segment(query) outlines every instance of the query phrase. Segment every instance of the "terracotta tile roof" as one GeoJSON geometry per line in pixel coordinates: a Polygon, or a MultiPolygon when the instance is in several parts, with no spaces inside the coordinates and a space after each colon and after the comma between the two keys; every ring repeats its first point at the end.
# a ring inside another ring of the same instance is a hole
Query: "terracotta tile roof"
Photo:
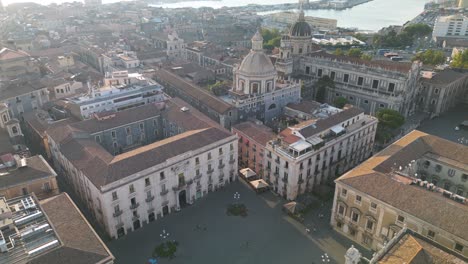
{"type": "Polygon", "coordinates": [[[441,87],[448,87],[449,84],[464,78],[466,80],[468,80],[468,71],[466,70],[445,69],[445,70],[438,72],[430,79],[424,78],[420,78],[421,82],[426,83],[439,84],[443,86],[441,87]]]}
{"type": "Polygon", "coordinates": [[[6,48],[4,48],[0,50],[0,61],[3,60],[7,60],[19,58],[29,57],[29,54],[21,50],[20,50],[17,51],[6,48]]]}
{"type": "Polygon", "coordinates": [[[7,173],[0,176],[0,189],[6,189],[16,185],[22,184],[44,178],[55,177],[57,174],[49,165],[40,154],[26,159],[26,167],[19,168],[15,168],[11,170],[5,172],[7,173]]]}
{"type": "Polygon", "coordinates": [[[113,261],[114,257],[73,202],[66,192],[39,202],[41,206],[48,218],[62,245],[37,257],[27,262],[33,264],[57,264],[61,263],[76,264],[109,263],[113,261]]]}
{"type": "Polygon", "coordinates": [[[364,112],[363,110],[357,107],[351,107],[340,112],[332,115],[327,118],[322,119],[318,119],[315,124],[306,127],[300,130],[300,132],[306,139],[326,129],[328,129],[345,121],[364,112]]]}
{"type": "Polygon", "coordinates": [[[319,109],[321,104],[315,101],[311,101],[303,100],[302,102],[298,103],[291,103],[286,106],[289,108],[298,111],[308,114],[314,113],[313,112],[314,110],[319,109]]]}
{"type": "Polygon", "coordinates": [[[276,135],[273,132],[270,128],[262,124],[257,124],[253,122],[249,121],[235,125],[232,129],[234,130],[234,129],[239,131],[253,140],[257,142],[262,146],[266,146],[269,141],[275,138],[276,135]]]}
{"type": "Polygon", "coordinates": [[[427,153],[434,153],[464,164],[468,164],[468,147],[461,145],[415,130],[404,137],[336,180],[336,181],[352,187],[387,204],[403,211],[463,239],[468,240],[468,228],[458,228],[466,225],[468,217],[468,206],[446,198],[437,192],[432,192],[414,185],[395,180],[391,172],[393,167],[404,166],[427,153]]]}
{"type": "Polygon", "coordinates": [[[328,53],[324,51],[319,51],[310,54],[308,56],[312,57],[329,59],[335,61],[344,63],[362,65],[375,68],[380,68],[391,71],[395,71],[407,74],[411,69],[413,63],[398,62],[379,60],[373,60],[369,61],[358,58],[342,55],[341,56],[328,53]]]}
{"type": "Polygon", "coordinates": [[[234,107],[215,96],[205,91],[201,88],[185,80],[179,76],[164,69],[160,69],[155,72],[155,76],[160,82],[164,82],[180,90],[196,100],[212,109],[218,113],[223,114],[234,107]]]}
{"type": "MultiPolygon", "coordinates": [[[[162,115],[172,122],[175,122],[186,130],[186,132],[153,143],[116,156],[111,155],[100,145],[90,138],[88,133],[80,129],[74,124],[57,127],[47,131],[47,134],[56,142],[60,144],[60,151],[71,163],[85,174],[97,188],[121,179],[145,169],[167,161],[167,160],[195,149],[198,149],[223,139],[230,137],[231,133],[221,127],[199,112],[193,109],[185,112],[180,110],[180,106],[189,105],[180,99],[171,99],[167,104],[166,108],[161,111],[162,115]]],[[[124,116],[134,116],[134,112],[140,110],[131,109],[121,112],[128,112],[124,116]]],[[[86,125],[80,127],[88,129],[88,131],[96,131],[95,127],[86,125]]],[[[151,110],[151,105],[146,108],[151,110]]]]}

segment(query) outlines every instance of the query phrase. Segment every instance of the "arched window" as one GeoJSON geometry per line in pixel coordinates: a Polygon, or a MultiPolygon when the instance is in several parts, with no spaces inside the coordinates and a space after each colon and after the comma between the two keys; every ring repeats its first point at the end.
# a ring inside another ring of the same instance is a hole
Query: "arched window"
{"type": "Polygon", "coordinates": [[[253,83],[252,86],[252,93],[254,94],[258,94],[259,90],[258,92],[259,88],[259,84],[257,83],[253,83]]]}
{"type": "Polygon", "coordinates": [[[17,134],[18,132],[18,130],[16,126],[13,126],[12,129],[13,134],[17,134]]]}
{"type": "Polygon", "coordinates": [[[276,108],[276,104],[271,104],[268,109],[269,110],[275,109],[276,108]]]}
{"type": "Polygon", "coordinates": [[[239,89],[242,90],[244,89],[244,82],[245,81],[241,80],[239,82],[239,89]]]}
{"type": "Polygon", "coordinates": [[[4,122],[8,122],[8,119],[6,114],[5,113],[2,117],[4,122]]]}

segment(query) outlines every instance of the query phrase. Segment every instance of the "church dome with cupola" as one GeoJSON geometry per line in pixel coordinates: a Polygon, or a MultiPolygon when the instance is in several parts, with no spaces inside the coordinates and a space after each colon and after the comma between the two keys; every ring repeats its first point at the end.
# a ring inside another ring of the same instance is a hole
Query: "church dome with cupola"
{"type": "Polygon", "coordinates": [[[261,94],[266,92],[270,92],[274,90],[277,74],[276,70],[270,58],[263,52],[263,38],[260,32],[258,30],[252,38],[252,48],[248,55],[243,60],[238,68],[236,69],[234,77],[234,91],[243,94],[261,94]]]}
{"type": "Polygon", "coordinates": [[[305,17],[304,12],[302,8],[302,4],[301,4],[299,16],[298,20],[291,26],[290,31],[290,36],[295,37],[309,37],[312,35],[312,31],[310,25],[305,21],[305,17]]]}

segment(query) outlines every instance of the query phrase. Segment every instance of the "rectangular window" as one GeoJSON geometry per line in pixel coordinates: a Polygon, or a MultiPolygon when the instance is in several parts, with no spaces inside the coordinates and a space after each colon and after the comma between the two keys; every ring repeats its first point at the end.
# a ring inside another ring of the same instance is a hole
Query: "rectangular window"
{"type": "Polygon", "coordinates": [[[211,153],[210,151],[207,155],[209,161],[210,159],[211,161],[211,153]]]}
{"type": "Polygon", "coordinates": [[[195,164],[198,165],[200,164],[199,158],[197,156],[195,159],[195,164]]]}
{"type": "Polygon", "coordinates": [[[397,221],[397,222],[402,223],[404,222],[405,218],[403,216],[399,215],[398,214],[397,221]]]}
{"type": "Polygon", "coordinates": [[[306,66],[305,72],[306,74],[310,74],[310,66],[306,66]]]}
{"type": "Polygon", "coordinates": [[[131,134],[131,130],[130,127],[126,127],[126,134],[129,135],[131,134]]]}
{"type": "Polygon", "coordinates": [[[373,230],[374,222],[369,219],[368,218],[366,225],[366,229],[370,231],[371,231],[373,230]]]}
{"type": "Polygon", "coordinates": [[[97,143],[101,143],[101,139],[99,135],[97,135],[96,137],[95,135],[95,140],[97,143]]]}
{"type": "Polygon", "coordinates": [[[371,203],[370,207],[371,211],[376,211],[377,207],[377,204],[372,202],[371,203]]]}
{"type": "Polygon", "coordinates": [[[361,196],[357,195],[356,194],[355,203],[360,204],[361,204],[362,198],[361,196]]]}
{"type": "Polygon", "coordinates": [[[116,133],[117,132],[113,131],[111,133],[112,138],[116,138],[116,133]]]}
{"type": "Polygon", "coordinates": [[[234,150],[233,144],[231,142],[230,147],[231,152],[233,150],[234,150]]]}
{"type": "Polygon", "coordinates": [[[144,129],[144,125],[145,124],[141,123],[139,125],[140,130],[143,131],[144,129]]]}
{"type": "Polygon", "coordinates": [[[117,200],[118,199],[117,192],[113,191],[115,192],[112,192],[112,200],[117,200]]]}
{"type": "Polygon", "coordinates": [[[160,180],[162,180],[160,181],[165,180],[165,176],[164,172],[160,172],[160,180]]]}
{"type": "Polygon", "coordinates": [[[130,193],[134,193],[135,191],[134,186],[132,183],[129,187],[129,191],[130,193]]]}
{"type": "Polygon", "coordinates": [[[344,74],[343,82],[346,83],[350,82],[349,81],[349,74],[344,74]]]}
{"type": "Polygon", "coordinates": [[[219,155],[222,155],[223,153],[223,152],[222,148],[219,148],[219,155]]]}
{"type": "Polygon", "coordinates": [[[117,213],[120,211],[120,207],[121,206],[117,205],[115,206],[114,207],[114,212],[117,213]]]}
{"type": "Polygon", "coordinates": [[[342,189],[341,191],[341,195],[344,197],[348,196],[347,195],[347,190],[346,189],[342,189]]]}
{"type": "Polygon", "coordinates": [[[378,87],[379,81],[377,80],[373,80],[372,84],[372,88],[375,89],[379,88],[378,87]]]}
{"type": "Polygon", "coordinates": [[[359,221],[359,214],[353,211],[351,215],[351,220],[356,223],[359,221]]]}
{"type": "Polygon", "coordinates": [[[339,205],[338,210],[338,214],[342,216],[345,214],[345,207],[341,205],[339,205]]]}
{"type": "Polygon", "coordinates": [[[330,74],[330,78],[333,80],[335,80],[335,76],[336,74],[333,70],[330,74]]]}
{"type": "Polygon", "coordinates": [[[323,70],[322,69],[318,69],[317,74],[318,77],[321,77],[323,72],[323,70]]]}
{"type": "Polygon", "coordinates": [[[392,92],[393,94],[395,87],[395,83],[389,83],[388,90],[388,92],[392,92]]]}
{"type": "Polygon", "coordinates": [[[150,179],[149,178],[145,178],[145,186],[150,186],[151,182],[150,184],[150,179]]]}
{"type": "Polygon", "coordinates": [[[427,236],[432,239],[435,237],[435,232],[431,230],[428,230],[427,236]]]}
{"type": "Polygon", "coordinates": [[[463,252],[464,246],[458,243],[455,243],[455,248],[454,246],[455,251],[459,252],[463,252]]]}
{"type": "Polygon", "coordinates": [[[362,84],[363,86],[363,79],[364,81],[363,77],[358,77],[358,83],[357,84],[361,86],[362,84]]]}

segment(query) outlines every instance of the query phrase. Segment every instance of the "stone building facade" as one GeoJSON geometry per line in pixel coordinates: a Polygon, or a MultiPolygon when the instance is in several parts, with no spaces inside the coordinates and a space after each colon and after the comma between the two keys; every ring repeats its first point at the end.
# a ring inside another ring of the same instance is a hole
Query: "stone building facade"
{"type": "Polygon", "coordinates": [[[334,82],[336,87],[327,88],[326,98],[326,102],[331,103],[338,97],[343,97],[347,99],[349,103],[361,108],[367,113],[373,115],[380,109],[386,108],[396,110],[406,117],[412,115],[416,109],[416,105],[417,83],[419,79],[421,66],[419,62],[407,63],[384,61],[367,61],[346,56],[339,56],[327,53],[323,51],[317,51],[301,57],[299,67],[297,73],[315,82],[323,76],[329,76],[334,82]]]}
{"type": "Polygon", "coordinates": [[[335,181],[336,185],[331,221],[333,228],[342,234],[362,245],[373,250],[378,251],[402,229],[407,228],[466,258],[468,254],[468,230],[464,228],[468,214],[466,187],[468,172],[466,168],[468,153],[467,147],[418,131],[413,131],[382,151],[352,170],[348,172],[335,181]]]}
{"type": "Polygon", "coordinates": [[[312,190],[314,186],[332,180],[343,172],[355,166],[370,156],[372,152],[377,125],[377,119],[364,113],[362,109],[352,107],[342,110],[325,105],[315,119],[308,120],[282,131],[278,137],[268,143],[265,149],[266,154],[264,159],[265,173],[263,177],[278,194],[289,200],[294,200],[299,195],[312,190]]]}
{"type": "MultiPolygon", "coordinates": [[[[111,238],[116,238],[122,236],[170,213],[179,210],[188,204],[192,204],[209,193],[237,179],[237,137],[220,127],[211,120],[179,99],[171,99],[161,111],[162,118],[158,121],[162,126],[164,138],[159,141],[132,149],[117,155],[110,153],[93,138],[74,129],[57,128],[47,132],[50,147],[54,163],[64,175],[93,216],[111,238]]],[[[136,111],[132,109],[125,111],[136,111]]]]}

